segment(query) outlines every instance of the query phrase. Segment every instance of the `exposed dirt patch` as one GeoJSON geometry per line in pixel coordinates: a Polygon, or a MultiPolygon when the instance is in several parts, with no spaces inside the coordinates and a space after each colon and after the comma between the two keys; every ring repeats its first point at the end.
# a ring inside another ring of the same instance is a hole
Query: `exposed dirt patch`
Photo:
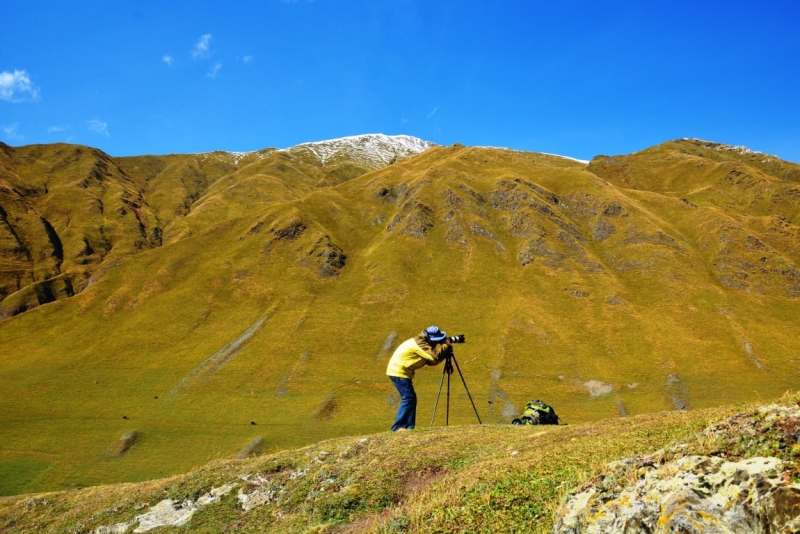
{"type": "Polygon", "coordinates": [[[672,405],[674,410],[687,410],[691,409],[688,390],[677,375],[669,374],[666,381],[665,388],[665,393],[668,397],[672,405]]]}
{"type": "Polygon", "coordinates": [[[287,373],[280,381],[275,395],[285,396],[292,381],[301,375],[308,359],[309,351],[305,350],[299,360],[291,367],[287,373]]]}
{"type": "Polygon", "coordinates": [[[139,432],[133,431],[125,434],[119,439],[115,448],[114,455],[118,457],[126,453],[138,440],[140,436],[139,432]]]}
{"type": "Polygon", "coordinates": [[[670,247],[680,251],[685,251],[685,248],[678,244],[675,239],[658,230],[652,234],[648,234],[633,226],[629,226],[627,230],[627,236],[623,243],[636,245],[645,244],[670,247]]]}
{"type": "Polygon", "coordinates": [[[746,352],[758,369],[762,369],[764,366],[762,362],[758,360],[755,354],[755,349],[751,343],[744,341],[744,348],[746,352]]]}
{"type": "Polygon", "coordinates": [[[509,422],[520,413],[516,406],[512,403],[503,389],[500,385],[500,381],[502,377],[502,372],[500,368],[495,368],[492,373],[492,378],[489,390],[489,407],[490,415],[494,416],[499,411],[501,417],[509,422]]]}
{"type": "Polygon", "coordinates": [[[250,442],[247,446],[242,449],[237,457],[239,459],[243,459],[255,455],[260,454],[263,450],[265,445],[265,441],[263,437],[257,437],[250,442]]]}
{"type": "Polygon", "coordinates": [[[629,306],[630,302],[616,295],[612,295],[607,299],[608,304],[616,306],[629,306]]]}
{"type": "Polygon", "coordinates": [[[774,428],[783,434],[787,442],[796,444],[800,442],[800,418],[789,418],[780,420],[776,423],[774,428]]]}
{"type": "Polygon", "coordinates": [[[360,302],[362,304],[372,304],[380,302],[385,302],[391,300],[402,300],[410,293],[406,290],[388,290],[379,293],[363,296],[360,302]]]}
{"type": "Polygon", "coordinates": [[[589,393],[591,397],[596,397],[608,394],[613,391],[613,385],[605,383],[595,380],[589,380],[583,384],[586,389],[589,393]]]}
{"type": "Polygon", "coordinates": [[[362,517],[351,523],[337,526],[330,530],[330,534],[359,534],[369,532],[373,532],[378,526],[388,522],[391,517],[391,511],[388,509],[379,514],[369,514],[362,517]]]}
{"type": "Polygon", "coordinates": [[[237,281],[241,281],[253,276],[251,272],[245,269],[240,269],[235,272],[233,279],[237,281]]]}
{"type": "Polygon", "coordinates": [[[337,408],[338,404],[334,395],[330,395],[329,397],[325,399],[314,414],[314,418],[320,419],[324,419],[332,417],[337,408]]]}
{"type": "Polygon", "coordinates": [[[590,293],[576,288],[564,287],[562,290],[574,297],[581,298],[586,298],[590,296],[590,293]]]}
{"type": "Polygon", "coordinates": [[[380,351],[376,356],[376,360],[381,359],[385,355],[396,345],[397,338],[398,336],[397,332],[392,331],[387,337],[380,351]]]}
{"type": "Polygon", "coordinates": [[[406,473],[406,474],[401,485],[401,491],[404,496],[409,496],[426,489],[431,484],[443,478],[446,474],[446,469],[441,469],[439,470],[430,470],[417,473],[413,472],[406,473]]]}
{"type": "Polygon", "coordinates": [[[183,378],[181,382],[170,391],[170,394],[174,394],[186,386],[192,383],[202,381],[213,374],[224,366],[229,361],[238,354],[249,342],[252,337],[261,327],[266,320],[270,317],[274,310],[270,310],[257,320],[256,323],[246,330],[236,339],[232,341],[204,361],[195,369],[183,378]]]}
{"type": "Polygon", "coordinates": [[[592,236],[593,241],[603,242],[604,241],[616,233],[616,229],[614,225],[604,218],[600,218],[594,226],[592,236]]]}

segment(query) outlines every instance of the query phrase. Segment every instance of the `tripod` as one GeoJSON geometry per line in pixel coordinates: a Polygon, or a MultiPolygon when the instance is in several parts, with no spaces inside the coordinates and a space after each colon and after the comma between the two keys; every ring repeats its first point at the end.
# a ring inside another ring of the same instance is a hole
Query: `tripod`
{"type": "Polygon", "coordinates": [[[454,369],[453,364],[455,364],[455,368],[458,372],[476,415],[480,425],[482,423],[462,373],[452,350],[446,351],[446,359],[434,408],[430,426],[433,427],[435,417],[438,404],[445,378],[447,376],[446,409],[446,426],[449,426],[450,391],[450,377],[453,373],[454,369]]]}

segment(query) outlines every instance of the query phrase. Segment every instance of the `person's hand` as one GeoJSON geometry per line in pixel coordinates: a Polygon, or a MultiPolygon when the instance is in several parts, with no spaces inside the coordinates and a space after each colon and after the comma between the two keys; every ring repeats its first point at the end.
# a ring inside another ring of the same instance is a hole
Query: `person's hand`
{"type": "Polygon", "coordinates": [[[451,344],[451,342],[449,338],[445,338],[445,339],[444,343],[448,346],[452,345],[451,344]]]}

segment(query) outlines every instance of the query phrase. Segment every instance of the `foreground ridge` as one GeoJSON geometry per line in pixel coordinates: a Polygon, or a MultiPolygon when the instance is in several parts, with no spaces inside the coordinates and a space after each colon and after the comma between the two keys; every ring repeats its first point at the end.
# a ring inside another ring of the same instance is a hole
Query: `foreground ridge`
{"type": "MultiPolygon", "coordinates": [[[[677,458],[678,465],[713,466],[729,461],[742,465],[741,487],[763,480],[785,492],[796,492],[796,438],[790,430],[800,423],[796,396],[789,396],[779,404],[759,407],[734,415],[733,407],[691,412],[670,412],[570,426],[552,427],[472,426],[329,440],[301,449],[236,461],[217,461],[191,474],[150,482],[101,487],[0,500],[0,524],[6,532],[23,532],[35,526],[38,532],[71,532],[105,534],[121,532],[145,532],[158,527],[190,526],[195,531],[219,532],[235,528],[238,532],[275,531],[359,532],[408,531],[458,532],[466,529],[471,532],[549,532],[559,500],[573,488],[579,488],[565,507],[587,501],[580,494],[603,484],[618,495],[622,472],[641,470],[654,474],[657,467],[677,458]],[[729,460],[719,457],[704,463],[695,461],[696,454],[712,454],[723,446],[729,460]],[[651,454],[605,466],[607,462],[636,451],[655,451],[651,454]],[[775,438],[793,442],[788,448],[769,448],[775,438]],[[709,420],[722,421],[699,434],[709,420]],[[765,455],[766,459],[750,461],[755,454],[765,455]]],[[[564,521],[581,513],[559,512],[556,532],[585,532],[564,521]]],[[[593,498],[602,499],[603,493],[596,489],[593,498]]]]}
{"type": "Polygon", "coordinates": [[[800,531],[800,474],[798,461],[800,454],[800,406],[775,404],[760,407],[754,412],[739,414],[707,429],[697,438],[650,454],[610,463],[606,472],[593,479],[559,509],[554,534],[608,533],[621,534],[684,532],[688,534],[707,532],[739,532],[760,533],[800,531]]]}

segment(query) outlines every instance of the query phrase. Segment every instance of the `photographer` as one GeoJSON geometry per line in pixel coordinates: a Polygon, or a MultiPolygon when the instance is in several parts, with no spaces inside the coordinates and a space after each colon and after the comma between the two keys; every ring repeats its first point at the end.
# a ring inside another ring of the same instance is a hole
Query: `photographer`
{"type": "Polygon", "coordinates": [[[401,398],[395,422],[391,429],[393,431],[413,429],[415,425],[417,399],[412,382],[414,371],[427,365],[434,366],[445,360],[447,351],[451,351],[450,340],[437,326],[430,326],[419,335],[400,344],[393,354],[389,362],[386,373],[394,384],[401,398]]]}

